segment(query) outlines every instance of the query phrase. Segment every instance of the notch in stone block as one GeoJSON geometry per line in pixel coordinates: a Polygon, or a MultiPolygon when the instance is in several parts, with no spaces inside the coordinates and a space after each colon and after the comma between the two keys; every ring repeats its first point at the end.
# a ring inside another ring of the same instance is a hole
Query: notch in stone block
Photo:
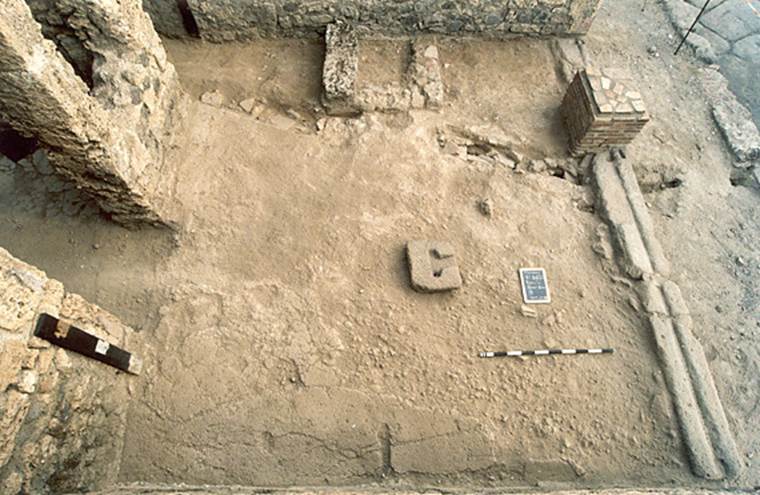
{"type": "Polygon", "coordinates": [[[453,248],[449,243],[438,241],[417,240],[408,242],[406,249],[407,259],[410,273],[412,288],[417,291],[427,293],[449,291],[461,288],[462,284],[461,276],[457,265],[453,248]]]}
{"type": "Polygon", "coordinates": [[[630,79],[617,69],[607,69],[599,70],[588,68],[577,73],[566,93],[561,106],[561,112],[569,137],[571,154],[578,156],[624,146],[635,138],[650,119],[641,95],[630,79]]]}

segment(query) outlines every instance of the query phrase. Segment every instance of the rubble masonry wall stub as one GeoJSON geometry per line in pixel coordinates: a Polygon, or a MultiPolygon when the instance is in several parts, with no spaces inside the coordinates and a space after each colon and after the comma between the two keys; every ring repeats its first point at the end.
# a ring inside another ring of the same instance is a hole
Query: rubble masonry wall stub
{"type": "Polygon", "coordinates": [[[115,345],[133,348],[136,344],[133,331],[113,316],[76,295],[67,293],[60,282],[50,279],[41,271],[15,258],[0,247],[0,495],[66,493],[110,487],[115,483],[120,461],[129,395],[127,387],[130,376],[97,362],[51,345],[31,335],[39,312],[51,313],[115,345]]]}
{"type": "MultiPolygon", "coordinates": [[[[91,0],[51,0],[48,5],[64,14],[69,29],[93,57],[93,87],[91,91],[57,50],[53,43],[45,39],[27,4],[21,0],[6,0],[0,26],[0,116],[23,134],[35,136],[50,153],[50,160],[57,173],[94,197],[103,210],[122,223],[165,223],[151,194],[162,171],[163,151],[169,134],[182,109],[180,88],[174,68],[169,64],[159,39],[138,0],[119,2],[98,2],[91,0]]],[[[44,0],[29,0],[36,4],[44,0]]]]}
{"type": "Polygon", "coordinates": [[[313,35],[324,31],[326,25],[339,21],[355,24],[362,34],[399,36],[426,33],[504,37],[514,35],[577,35],[586,33],[601,0],[539,0],[528,2],[517,0],[486,0],[477,2],[470,0],[424,0],[420,1],[356,0],[343,1],[323,0],[304,2],[293,0],[187,0],[203,38],[214,41],[280,36],[284,37],[313,35]]]}

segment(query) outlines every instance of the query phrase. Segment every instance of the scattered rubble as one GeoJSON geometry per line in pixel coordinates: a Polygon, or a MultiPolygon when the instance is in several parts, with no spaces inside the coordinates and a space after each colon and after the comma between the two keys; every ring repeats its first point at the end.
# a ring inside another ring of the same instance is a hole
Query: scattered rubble
{"type": "Polygon", "coordinates": [[[529,318],[537,318],[538,314],[536,309],[526,305],[522,305],[520,308],[520,312],[524,317],[529,318]]]}
{"type": "Polygon", "coordinates": [[[203,103],[217,107],[222,107],[225,102],[225,97],[220,91],[215,89],[215,90],[205,92],[201,95],[200,99],[203,103]]]}
{"type": "Polygon", "coordinates": [[[476,156],[486,156],[512,169],[524,161],[524,154],[516,149],[520,140],[506,135],[503,130],[494,125],[482,125],[462,127],[451,125],[439,129],[437,139],[440,146],[456,152],[451,154],[459,154],[459,150],[463,147],[467,155],[476,156]],[[452,143],[457,148],[451,148],[448,143],[452,143]]]}

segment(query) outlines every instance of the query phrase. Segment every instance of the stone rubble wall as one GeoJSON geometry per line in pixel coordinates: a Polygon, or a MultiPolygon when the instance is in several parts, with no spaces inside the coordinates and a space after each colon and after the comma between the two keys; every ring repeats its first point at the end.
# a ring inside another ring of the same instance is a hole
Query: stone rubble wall
{"type": "Polygon", "coordinates": [[[97,200],[101,208],[119,222],[167,224],[152,194],[159,178],[163,173],[164,152],[175,124],[182,114],[182,93],[174,68],[168,61],[160,40],[138,0],[103,2],[92,0],[29,0],[42,24],[36,22],[28,5],[22,0],[7,0],[0,24],[0,119],[8,122],[20,133],[35,137],[49,152],[50,162],[55,172],[97,200]],[[91,90],[81,67],[91,59],[91,90]],[[79,76],[61,53],[77,59],[79,76]],[[43,37],[43,32],[53,37],[54,43],[43,37]]]}
{"type": "Polygon", "coordinates": [[[366,112],[404,112],[409,110],[426,108],[432,110],[440,109],[444,99],[444,86],[438,49],[435,44],[419,40],[413,40],[409,46],[411,58],[402,81],[383,85],[371,84],[358,88],[357,83],[359,60],[360,42],[355,28],[350,24],[339,22],[327,27],[325,38],[325,53],[322,78],[322,102],[328,114],[338,116],[353,116],[366,112]]]}
{"type": "Polygon", "coordinates": [[[29,7],[34,17],[41,24],[43,35],[48,39],[54,41],[60,52],[86,84],[91,87],[93,82],[92,78],[93,54],[85,47],[83,42],[76,35],[72,27],[67,24],[65,15],[55,8],[55,0],[25,0],[29,7]]]}
{"type": "Polygon", "coordinates": [[[179,7],[180,0],[143,0],[143,8],[150,17],[153,23],[154,27],[161,35],[173,38],[183,38],[189,35],[185,27],[179,7]]]}
{"type": "Polygon", "coordinates": [[[74,294],[67,293],[61,283],[48,277],[41,271],[15,258],[0,247],[0,495],[66,493],[101,489],[113,486],[119,469],[129,396],[128,385],[131,377],[103,364],[69,351],[52,346],[46,341],[32,337],[38,314],[45,312],[61,318],[111,343],[130,350],[137,346],[133,332],[112,315],[74,294]]]}
{"type": "MultiPolygon", "coordinates": [[[[201,37],[217,42],[265,37],[289,37],[312,36],[324,32],[326,25],[341,21],[356,25],[362,35],[398,36],[422,33],[435,33],[457,35],[484,35],[498,37],[517,35],[580,35],[586,33],[602,0],[538,0],[527,2],[523,0],[424,0],[420,1],[402,0],[393,1],[385,0],[313,0],[306,2],[294,0],[188,0],[189,7],[198,25],[201,37]]],[[[149,12],[154,12],[154,22],[160,32],[177,22],[158,14],[165,0],[146,0],[149,12]]]]}

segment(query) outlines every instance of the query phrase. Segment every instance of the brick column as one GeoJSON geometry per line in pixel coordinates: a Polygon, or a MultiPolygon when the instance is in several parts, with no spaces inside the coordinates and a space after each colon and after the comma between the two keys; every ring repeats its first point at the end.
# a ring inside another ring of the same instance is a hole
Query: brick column
{"type": "Polygon", "coordinates": [[[27,4],[22,0],[1,0],[3,14],[0,18],[0,119],[7,121],[21,133],[36,137],[48,151],[55,171],[95,198],[102,209],[119,222],[127,224],[138,223],[167,224],[152,193],[162,171],[164,150],[167,136],[176,121],[181,99],[177,77],[146,14],[141,9],[139,0],[124,0],[117,2],[58,0],[51,2],[51,8],[67,12],[66,21],[94,57],[93,72],[94,85],[91,92],[51,42],[45,39],[27,4]]]}

